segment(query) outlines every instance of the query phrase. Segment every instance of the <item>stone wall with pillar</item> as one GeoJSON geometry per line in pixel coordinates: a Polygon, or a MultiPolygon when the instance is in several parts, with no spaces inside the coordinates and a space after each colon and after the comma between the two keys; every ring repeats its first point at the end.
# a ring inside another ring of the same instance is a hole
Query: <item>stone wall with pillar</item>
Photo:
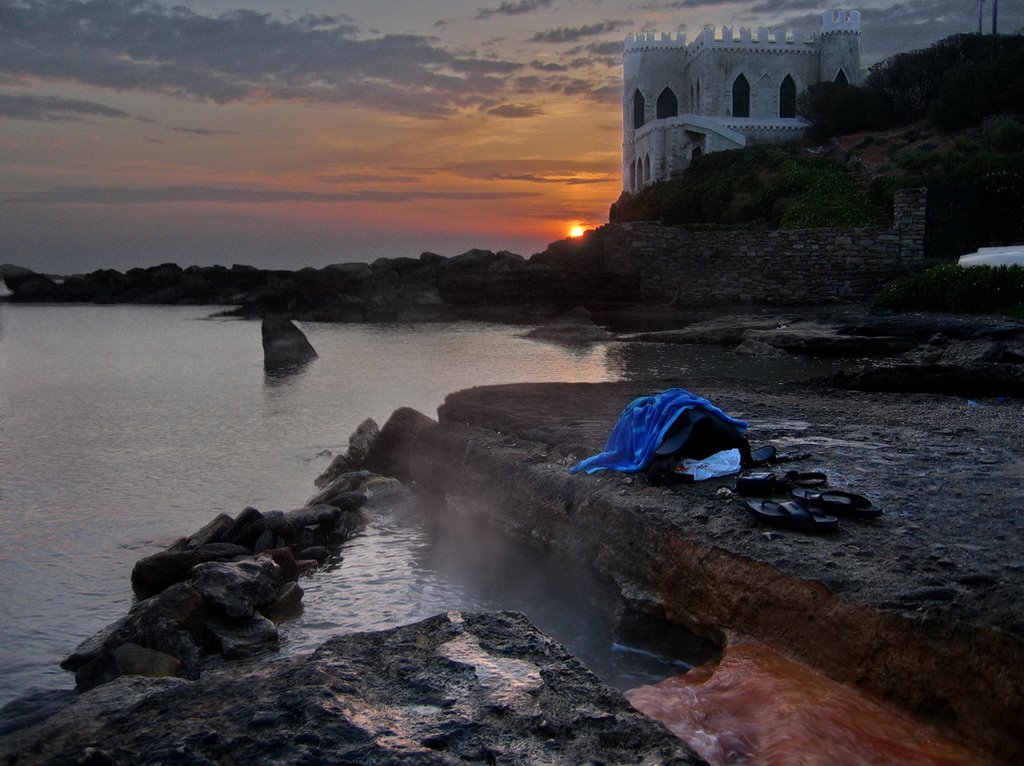
{"type": "Polygon", "coordinates": [[[898,190],[894,200],[894,226],[760,231],[748,230],[694,231],[647,222],[606,224],[588,235],[591,245],[601,253],[604,263],[634,278],[644,301],[690,305],[757,304],[802,304],[871,297],[888,283],[928,267],[924,252],[925,189],[898,190]]]}

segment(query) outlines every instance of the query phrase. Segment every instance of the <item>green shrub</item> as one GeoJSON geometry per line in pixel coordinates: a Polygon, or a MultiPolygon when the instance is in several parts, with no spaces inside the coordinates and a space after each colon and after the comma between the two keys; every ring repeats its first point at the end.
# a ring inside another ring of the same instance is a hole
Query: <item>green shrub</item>
{"type": "MultiPolygon", "coordinates": [[[[878,222],[879,218],[866,194],[840,164],[828,159],[804,156],[792,148],[763,145],[713,153],[696,159],[679,179],[657,183],[642,189],[634,195],[624,193],[611,208],[611,221],[656,220],[667,225],[806,228],[830,226],[862,226],[878,222]]],[[[882,207],[891,210],[891,197],[882,207]]]]}
{"type": "Polygon", "coordinates": [[[888,286],[879,294],[879,302],[884,306],[896,309],[911,310],[944,311],[959,313],[1000,313],[1020,316],[1024,310],[1024,266],[977,266],[965,268],[955,264],[944,264],[930,269],[915,276],[888,286]]]}

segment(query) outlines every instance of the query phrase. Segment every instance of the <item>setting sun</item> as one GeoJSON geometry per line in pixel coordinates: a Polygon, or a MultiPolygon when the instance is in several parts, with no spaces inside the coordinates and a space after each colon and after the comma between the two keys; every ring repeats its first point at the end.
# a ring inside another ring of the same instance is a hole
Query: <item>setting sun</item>
{"type": "Polygon", "coordinates": [[[571,227],[569,233],[570,237],[575,238],[582,236],[585,232],[585,230],[581,225],[576,225],[571,227]]]}

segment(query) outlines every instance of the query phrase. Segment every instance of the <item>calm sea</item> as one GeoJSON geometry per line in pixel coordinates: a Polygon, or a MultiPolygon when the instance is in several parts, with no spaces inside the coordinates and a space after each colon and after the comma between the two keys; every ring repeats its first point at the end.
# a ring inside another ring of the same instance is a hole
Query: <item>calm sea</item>
{"type": "MultiPolygon", "coordinates": [[[[70,688],[74,680],[57,665],[80,641],[124,614],[132,602],[130,571],[133,563],[223,512],[234,515],[248,504],[264,510],[298,508],[316,490],[312,483],[362,419],[373,416],[381,425],[396,407],[407,405],[433,416],[447,393],[473,385],[527,381],[594,381],[683,375],[695,361],[693,349],[612,344],[573,348],[523,339],[524,328],[476,323],[413,325],[301,325],[320,357],[298,373],[278,378],[264,374],[259,322],[207,318],[214,308],[0,304],[0,680],[0,705],[32,688],[70,688]]],[[[304,616],[282,625],[283,653],[310,649],[333,632],[397,626],[451,608],[520,608],[613,683],[625,687],[667,674],[665,663],[614,644],[602,617],[579,598],[542,590],[543,583],[496,573],[492,556],[462,559],[438,548],[424,529],[405,520],[381,518],[345,547],[341,563],[320,570],[302,584],[307,591],[304,616]],[[565,601],[584,605],[571,612],[565,601]]],[[[544,572],[539,563],[514,560],[526,553],[509,551],[504,562],[519,571],[544,572]]],[[[735,364],[719,352],[717,364],[735,364]]]]}

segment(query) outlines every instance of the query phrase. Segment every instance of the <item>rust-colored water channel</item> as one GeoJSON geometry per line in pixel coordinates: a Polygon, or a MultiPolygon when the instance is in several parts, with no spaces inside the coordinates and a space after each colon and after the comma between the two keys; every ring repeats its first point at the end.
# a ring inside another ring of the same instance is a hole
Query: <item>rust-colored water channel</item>
{"type": "Polygon", "coordinates": [[[888,766],[960,766],[989,763],[985,759],[910,717],[855,690],[835,682],[765,646],[750,642],[728,645],[719,664],[702,665],[688,673],[626,692],[632,706],[660,721],[714,766],[745,764],[753,766],[888,766]]]}

